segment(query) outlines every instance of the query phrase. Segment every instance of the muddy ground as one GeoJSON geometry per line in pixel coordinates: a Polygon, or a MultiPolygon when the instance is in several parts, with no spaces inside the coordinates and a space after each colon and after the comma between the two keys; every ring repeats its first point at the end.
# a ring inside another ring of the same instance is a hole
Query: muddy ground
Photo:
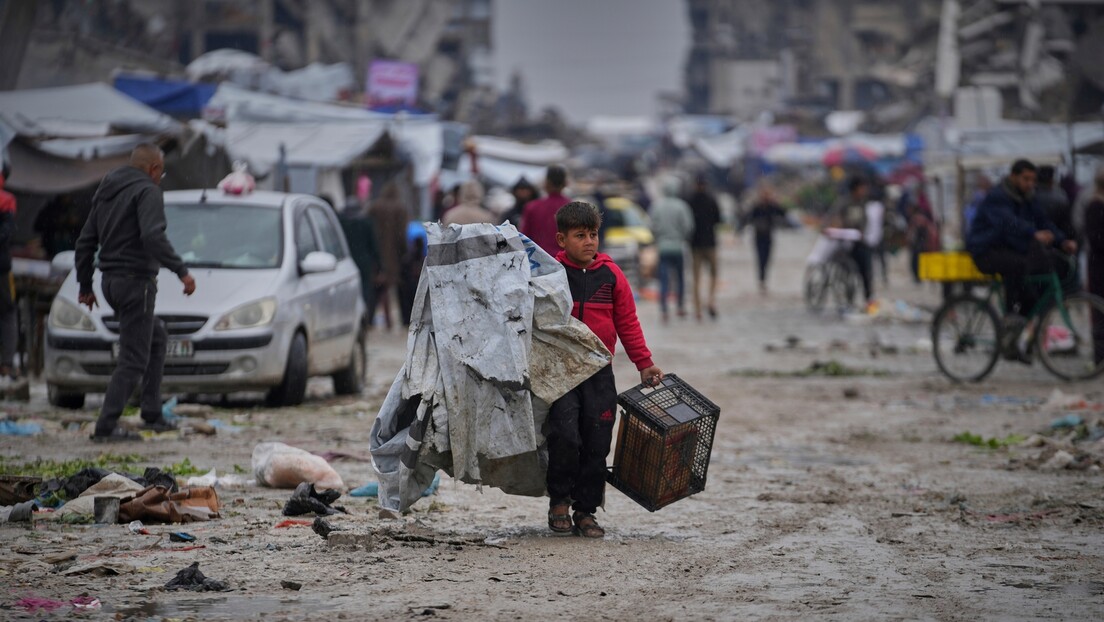
{"type": "MultiPolygon", "coordinates": [[[[983,449],[951,440],[965,430],[989,439],[1041,431],[1066,411],[1043,406],[1055,388],[1101,402],[1104,383],[1062,384],[1041,368],[1004,363],[982,385],[956,386],[940,376],[925,346],[927,323],[874,322],[808,314],[799,295],[803,255],[813,241],[807,233],[782,235],[771,295],[760,297],[752,282],[751,244],[725,238],[720,313],[718,321],[674,320],[663,326],[654,302],[641,301],[640,317],[658,365],[690,382],[722,408],[706,491],[651,514],[612,488],[599,518],[609,532],[605,541],[551,536],[545,526],[546,499],[512,497],[443,478],[438,494],[421,500],[404,520],[380,520],[374,500],[341,498],[351,514],[330,520],[346,530],[340,540],[327,543],[307,527],[274,528],[290,491],[245,488],[221,490],[222,519],[184,526],[203,548],[185,549],[160,537],[181,527],[150,525],[150,536],[129,534],[125,526],[63,525],[39,518],[29,527],[0,525],[0,618],[61,619],[72,611],[27,613],[12,604],[28,595],[67,601],[84,594],[100,598],[102,608],[77,615],[90,619],[551,619],[768,619],[812,616],[841,619],[1090,619],[1104,617],[1104,481],[1099,470],[1035,469],[1038,448],[983,449]],[[175,572],[196,561],[207,576],[229,582],[232,592],[198,594],[162,591],[175,572]],[[46,556],[72,550],[80,561],[123,562],[120,576],[64,575],[46,556]],[[888,375],[785,377],[762,373],[802,370],[819,359],[888,375]],[[798,348],[783,348],[788,336],[799,338],[798,348]]],[[[311,385],[312,399],[301,408],[273,410],[245,401],[215,406],[209,415],[239,427],[210,437],[162,438],[113,450],[138,453],[149,466],[177,463],[185,457],[204,470],[248,467],[253,446],[261,440],[278,440],[310,450],[367,455],[372,418],[404,356],[405,334],[375,330],[370,341],[370,387],[358,399],[333,399],[326,380],[311,385]]],[[[104,449],[87,441],[87,431],[60,424],[70,413],[49,410],[38,385],[31,405],[7,405],[6,410],[45,422],[47,433],[33,438],[0,437],[0,453],[11,459],[95,457],[104,449]]],[[[884,298],[934,307],[937,289],[913,285],[899,256],[884,298]]],[[[370,464],[346,461],[334,465],[352,487],[373,480],[370,464]]],[[[633,368],[621,353],[615,365],[620,389],[635,385],[633,368]]],[[[95,415],[96,400],[82,414],[95,415]]]]}

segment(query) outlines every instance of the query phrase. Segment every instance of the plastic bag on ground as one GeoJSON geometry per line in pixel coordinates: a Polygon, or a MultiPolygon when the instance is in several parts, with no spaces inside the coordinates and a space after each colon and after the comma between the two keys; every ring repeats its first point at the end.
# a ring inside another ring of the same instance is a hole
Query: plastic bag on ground
{"type": "Polygon", "coordinates": [[[339,474],[321,457],[301,449],[289,446],[280,442],[262,442],[255,447],[252,454],[252,470],[258,484],[275,488],[295,488],[301,483],[314,483],[318,488],[344,491],[346,488],[339,474]]]}

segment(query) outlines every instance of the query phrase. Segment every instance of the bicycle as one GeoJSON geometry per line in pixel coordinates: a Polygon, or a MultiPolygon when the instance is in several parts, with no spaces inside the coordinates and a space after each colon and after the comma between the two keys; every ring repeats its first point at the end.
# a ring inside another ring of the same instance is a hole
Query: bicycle
{"type": "MultiPolygon", "coordinates": [[[[1003,288],[999,280],[979,272],[967,253],[924,253],[921,257],[921,276],[926,280],[967,282],[966,292],[948,298],[934,315],[931,331],[934,357],[941,372],[956,382],[979,382],[991,373],[1002,353],[1002,343],[1006,343],[1002,319],[997,309],[1004,309],[1003,288]],[[982,297],[974,292],[980,284],[987,289],[982,297]]],[[[1042,286],[1042,295],[1026,316],[1029,333],[1028,353],[1034,352],[1047,370],[1059,378],[1070,381],[1091,379],[1104,371],[1104,299],[1085,292],[1066,294],[1056,272],[1027,276],[1028,284],[1042,286]]]]}
{"type": "Polygon", "coordinates": [[[840,310],[846,310],[852,306],[860,284],[859,268],[849,254],[850,244],[854,243],[854,237],[841,233],[847,230],[837,230],[829,229],[818,240],[810,254],[804,277],[804,296],[806,304],[810,311],[819,312],[823,310],[826,302],[831,301],[831,307],[840,310]]]}

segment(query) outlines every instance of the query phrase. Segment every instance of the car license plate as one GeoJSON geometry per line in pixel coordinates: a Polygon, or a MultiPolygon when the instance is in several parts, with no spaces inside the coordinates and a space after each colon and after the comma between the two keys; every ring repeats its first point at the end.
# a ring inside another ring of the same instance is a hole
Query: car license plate
{"type": "MultiPolygon", "coordinates": [[[[169,340],[166,345],[166,358],[191,358],[194,354],[194,346],[192,342],[187,340],[169,340]]],[[[113,359],[118,359],[120,350],[119,342],[112,343],[112,355],[113,359]]]]}

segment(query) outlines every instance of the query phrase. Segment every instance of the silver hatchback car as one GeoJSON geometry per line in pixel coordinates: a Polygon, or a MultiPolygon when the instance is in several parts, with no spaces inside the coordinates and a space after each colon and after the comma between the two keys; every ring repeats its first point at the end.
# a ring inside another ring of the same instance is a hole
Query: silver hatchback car
{"type": "MultiPolygon", "coordinates": [[[[186,298],[175,275],[162,269],[155,312],[166,325],[169,337],[163,384],[164,392],[223,393],[266,390],[270,405],[294,405],[302,402],[309,376],[331,375],[337,394],[360,393],[365,379],[367,317],[358,273],[334,211],[315,196],[269,192],[230,194],[217,190],[168,191],[164,195],[168,237],[197,280],[196,293],[186,298]]],[[[99,306],[91,312],[77,304],[78,287],[71,251],[55,257],[54,266],[71,270],[52,305],[47,324],[45,362],[49,401],[57,407],[82,408],[86,393],[104,391],[116,363],[119,326],[108,306],[99,306]]],[[[98,270],[93,283],[97,299],[103,301],[98,270]]]]}

